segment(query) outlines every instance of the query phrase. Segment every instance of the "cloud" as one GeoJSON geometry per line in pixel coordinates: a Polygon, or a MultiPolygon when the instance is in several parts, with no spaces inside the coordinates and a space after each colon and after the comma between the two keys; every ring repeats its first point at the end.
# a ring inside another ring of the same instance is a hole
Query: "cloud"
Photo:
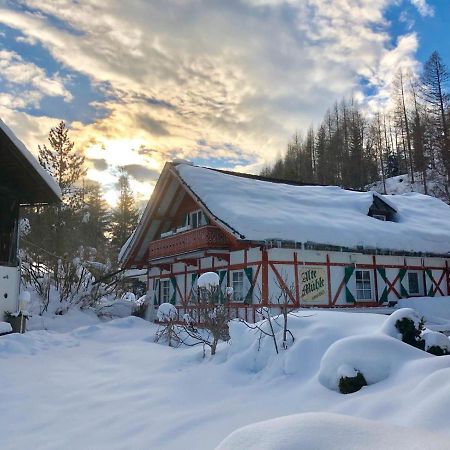
{"type": "Polygon", "coordinates": [[[34,89],[39,94],[41,98],[45,96],[61,96],[67,101],[72,100],[73,96],[66,88],[64,84],[64,80],[58,75],[48,76],[42,68],[32,63],[24,61],[20,55],[12,51],[0,50],[0,76],[12,85],[27,85],[34,89]]]}
{"type": "MultiPolygon", "coordinates": [[[[80,2],[73,0],[50,2],[22,0],[22,10],[6,9],[0,10],[0,22],[21,32],[24,39],[39,42],[65,70],[87,75],[95,87],[105,89],[109,98],[99,105],[107,114],[91,123],[72,122],[73,134],[79,147],[85,149],[91,158],[106,158],[111,165],[136,165],[154,171],[161,168],[165,160],[175,158],[248,161],[247,167],[254,169],[280,152],[295,129],[305,129],[313,122],[318,122],[330,104],[344,95],[360,95],[360,80],[364,79],[377,94],[372,99],[372,106],[381,104],[392,78],[391,73],[399,62],[414,69],[417,39],[412,32],[393,43],[384,12],[398,0],[240,0],[218,1],[196,0],[137,0],[131,4],[117,0],[80,2]]],[[[410,0],[422,12],[428,11],[425,0],[410,0]]],[[[140,180],[150,174],[139,173],[140,180]]]]}
{"type": "Polygon", "coordinates": [[[150,169],[145,166],[137,164],[131,164],[123,166],[123,169],[131,176],[137,180],[143,182],[156,180],[159,175],[159,171],[152,169],[150,169]]]}
{"type": "Polygon", "coordinates": [[[99,171],[104,171],[108,169],[108,164],[106,160],[102,158],[87,158],[87,162],[91,163],[96,170],[99,171]]]}
{"type": "Polygon", "coordinates": [[[411,3],[416,7],[420,14],[424,17],[429,16],[433,16],[434,14],[434,8],[428,4],[426,0],[411,0],[411,3]]]}

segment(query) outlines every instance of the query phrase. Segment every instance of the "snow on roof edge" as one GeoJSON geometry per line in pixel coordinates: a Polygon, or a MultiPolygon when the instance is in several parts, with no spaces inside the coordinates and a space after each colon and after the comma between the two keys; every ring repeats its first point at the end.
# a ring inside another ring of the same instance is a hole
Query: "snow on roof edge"
{"type": "Polygon", "coordinates": [[[15,146],[31,165],[36,172],[38,173],[48,186],[61,201],[62,195],[61,190],[59,186],[52,176],[39,164],[37,160],[27,148],[21,140],[17,138],[13,131],[0,119],[0,127],[5,133],[15,146]]]}

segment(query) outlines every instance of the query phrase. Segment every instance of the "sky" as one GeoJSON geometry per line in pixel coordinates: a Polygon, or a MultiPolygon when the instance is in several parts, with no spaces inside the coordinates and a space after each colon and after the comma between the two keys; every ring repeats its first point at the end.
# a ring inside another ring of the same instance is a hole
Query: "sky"
{"type": "Polygon", "coordinates": [[[165,161],[181,158],[202,165],[256,173],[283,152],[289,139],[296,130],[303,131],[320,121],[327,108],[344,96],[352,96],[370,109],[383,108],[389,96],[390,85],[398,68],[419,72],[422,64],[435,49],[450,66],[450,0],[131,0],[126,2],[119,0],[0,0],[0,116],[35,155],[39,144],[45,143],[49,130],[63,119],[68,125],[77,149],[87,157],[88,178],[102,183],[108,201],[113,205],[117,195],[114,187],[118,166],[124,166],[130,175],[135,193],[141,200],[149,197],[165,161]]]}

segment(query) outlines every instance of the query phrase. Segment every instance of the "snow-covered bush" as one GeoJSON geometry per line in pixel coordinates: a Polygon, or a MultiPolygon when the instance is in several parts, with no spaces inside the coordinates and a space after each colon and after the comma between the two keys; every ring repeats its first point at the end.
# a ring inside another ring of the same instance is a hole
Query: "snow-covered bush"
{"type": "Polygon", "coordinates": [[[177,326],[175,323],[178,317],[178,312],[176,307],[170,303],[163,303],[158,307],[157,316],[157,320],[161,323],[155,335],[155,342],[162,342],[166,343],[170,347],[180,345],[181,340],[177,331],[177,326]]]}
{"type": "Polygon", "coordinates": [[[421,337],[424,343],[424,347],[425,351],[432,354],[437,356],[441,356],[450,354],[450,341],[448,337],[442,333],[430,330],[423,330],[421,337]]]}
{"type": "Polygon", "coordinates": [[[176,307],[170,303],[163,303],[158,307],[157,316],[157,320],[161,322],[167,322],[171,321],[176,320],[178,312],[177,311],[176,307]]]}
{"type": "Polygon", "coordinates": [[[339,371],[341,375],[339,382],[339,392],[344,394],[348,394],[353,393],[359,391],[363,387],[367,385],[367,381],[362,373],[350,367],[342,366],[339,371]]]}

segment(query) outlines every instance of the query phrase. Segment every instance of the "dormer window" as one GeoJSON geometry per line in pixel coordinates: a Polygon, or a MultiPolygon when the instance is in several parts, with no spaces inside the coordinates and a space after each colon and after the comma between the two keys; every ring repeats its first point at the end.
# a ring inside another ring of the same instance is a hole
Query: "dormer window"
{"type": "Polygon", "coordinates": [[[381,196],[377,194],[373,194],[373,202],[369,209],[368,214],[371,217],[378,220],[394,222],[397,211],[384,200],[381,196]]]}

